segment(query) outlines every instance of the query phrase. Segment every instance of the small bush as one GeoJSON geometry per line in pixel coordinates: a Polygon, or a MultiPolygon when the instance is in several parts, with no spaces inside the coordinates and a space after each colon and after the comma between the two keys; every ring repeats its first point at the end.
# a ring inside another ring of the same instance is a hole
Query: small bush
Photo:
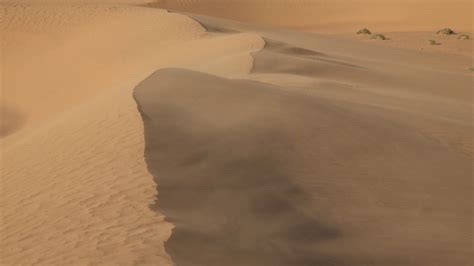
{"type": "Polygon", "coordinates": [[[429,40],[429,44],[432,45],[440,45],[440,43],[439,43],[435,40],[429,40]]]}
{"type": "Polygon", "coordinates": [[[437,30],[437,34],[452,35],[456,34],[452,29],[448,28],[443,28],[445,29],[442,29],[438,31],[437,30]]]}
{"type": "Polygon", "coordinates": [[[371,39],[386,40],[387,38],[382,34],[376,34],[372,36],[371,39]]]}
{"type": "Polygon", "coordinates": [[[464,34],[460,35],[457,39],[464,40],[469,40],[470,38],[470,36],[466,34],[464,34]]]}
{"type": "Polygon", "coordinates": [[[359,34],[371,34],[371,31],[369,29],[365,28],[360,30],[356,33],[359,34]]]}
{"type": "Polygon", "coordinates": [[[471,68],[467,68],[469,69],[467,70],[474,71],[474,67],[469,67],[471,68]]]}

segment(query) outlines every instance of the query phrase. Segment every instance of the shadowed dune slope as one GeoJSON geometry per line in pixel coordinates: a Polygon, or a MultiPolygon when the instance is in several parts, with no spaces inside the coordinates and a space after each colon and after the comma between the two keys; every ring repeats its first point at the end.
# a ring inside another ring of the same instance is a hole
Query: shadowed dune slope
{"type": "MultiPolygon", "coordinates": [[[[140,0],[111,1],[11,0],[0,2],[0,98],[0,265],[80,265],[85,264],[226,265],[471,265],[472,229],[472,72],[471,53],[445,54],[400,49],[305,32],[257,26],[204,16],[186,16],[160,9],[123,5],[144,3],[140,0]]],[[[173,4],[179,10],[200,11],[254,22],[303,28],[333,25],[358,26],[360,15],[369,13],[363,27],[380,19],[379,28],[421,28],[439,25],[457,27],[466,21],[466,2],[441,3],[432,17],[424,1],[415,10],[402,3],[388,15],[379,10],[383,5],[363,0],[357,2],[295,1],[240,1],[160,1],[164,6],[173,4]],[[392,20],[400,15],[411,25],[392,20]],[[412,20],[415,12],[424,20],[412,20]]]]}
{"type": "Polygon", "coordinates": [[[145,157],[150,172],[154,177],[159,192],[156,207],[176,226],[170,238],[165,244],[166,250],[178,265],[431,265],[442,264],[469,265],[471,260],[470,240],[472,236],[470,202],[472,174],[472,76],[465,68],[472,59],[463,55],[424,53],[337,39],[321,35],[259,27],[202,16],[193,16],[209,31],[221,36],[250,31],[260,34],[266,41],[264,49],[253,53],[253,71],[239,79],[229,79],[182,69],[166,69],[155,72],[134,90],[145,127],[145,157]]]}
{"type": "MultiPolygon", "coordinates": [[[[471,162],[470,157],[421,134],[419,130],[405,121],[403,113],[383,106],[375,106],[309,93],[305,90],[287,86],[283,87],[247,80],[233,80],[181,69],[165,69],[156,72],[138,85],[134,94],[143,118],[145,129],[145,158],[150,172],[155,178],[159,192],[156,207],[176,226],[164,247],[178,265],[422,265],[445,264],[469,265],[470,261],[470,205],[469,201],[471,162]]],[[[416,121],[424,121],[423,116],[415,116],[416,121]]]]}

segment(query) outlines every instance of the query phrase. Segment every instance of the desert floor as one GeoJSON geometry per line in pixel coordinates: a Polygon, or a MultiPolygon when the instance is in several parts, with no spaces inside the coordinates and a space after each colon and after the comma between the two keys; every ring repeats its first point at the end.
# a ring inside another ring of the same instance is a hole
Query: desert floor
{"type": "Polygon", "coordinates": [[[471,1],[384,0],[309,1],[295,0],[182,1],[100,0],[5,0],[0,3],[0,150],[0,265],[10,265],[325,265],[472,265],[473,70],[473,41],[457,39],[462,34],[473,35],[471,1]],[[355,34],[361,27],[386,36],[388,40],[373,40],[370,35],[355,34]],[[452,27],[457,35],[438,35],[437,29],[452,27]],[[440,45],[430,45],[428,40],[436,40],[440,45]]]}

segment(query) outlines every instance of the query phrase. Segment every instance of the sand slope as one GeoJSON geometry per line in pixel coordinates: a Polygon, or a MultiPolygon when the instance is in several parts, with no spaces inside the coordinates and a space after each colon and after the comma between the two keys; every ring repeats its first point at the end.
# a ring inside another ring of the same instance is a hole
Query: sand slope
{"type": "Polygon", "coordinates": [[[0,176],[1,182],[0,264],[12,265],[17,264],[128,264],[141,263],[164,265],[172,264],[162,245],[170,234],[171,224],[163,222],[163,216],[149,208],[156,195],[152,176],[148,173],[143,156],[144,142],[141,120],[132,97],[132,90],[139,81],[161,66],[187,66],[215,72],[247,73],[251,66],[250,52],[263,46],[261,38],[253,34],[219,37],[209,36],[198,23],[187,17],[155,9],[103,5],[25,4],[2,4],[1,32],[2,36],[2,127],[0,176]],[[231,67],[220,66],[222,62],[231,67]]]}
{"type": "Polygon", "coordinates": [[[334,31],[351,32],[361,27],[368,27],[380,30],[407,30],[411,31],[420,30],[433,30],[433,28],[453,27],[462,30],[472,30],[472,14],[473,6],[472,1],[466,0],[445,1],[441,0],[401,0],[397,1],[391,0],[242,0],[238,1],[230,0],[213,1],[209,0],[160,0],[156,5],[163,8],[237,20],[254,23],[297,28],[307,30],[326,31],[330,28],[334,31]]]}
{"type": "MultiPolygon", "coordinates": [[[[472,64],[472,55],[465,51],[457,54],[414,51],[328,36],[251,25],[201,16],[190,17],[153,8],[128,6],[143,1],[48,1],[6,1],[0,4],[1,85],[0,120],[0,265],[34,264],[61,265],[79,264],[228,265],[296,264],[349,265],[466,265],[470,263],[472,168],[472,73],[466,69],[472,64]],[[142,118],[133,97],[134,87],[142,81],[135,94],[142,112],[142,118]]],[[[210,14],[275,25],[316,28],[326,24],[335,28],[346,17],[357,27],[359,15],[348,16],[347,10],[355,11],[351,1],[345,7],[321,2],[273,2],[270,14],[267,3],[250,1],[239,2],[161,1],[162,6],[173,4],[180,9],[195,12],[202,7],[210,14]],[[291,7],[302,15],[296,18],[287,9],[291,7]],[[304,19],[321,17],[317,22],[304,19]],[[329,9],[338,14],[329,16],[329,9]]],[[[458,28],[467,28],[464,1],[449,5],[439,4],[445,15],[425,17],[430,27],[445,24],[445,16],[458,28]]],[[[381,28],[393,29],[392,18],[399,18],[396,11],[386,19],[376,16],[381,28]]],[[[394,28],[424,28],[427,24],[412,22],[394,28]]],[[[376,4],[366,12],[378,14],[376,4]]]]}
{"type": "MultiPolygon", "coordinates": [[[[472,75],[461,65],[469,63],[470,57],[416,52],[356,42],[345,42],[325,36],[250,27],[266,39],[265,49],[254,53],[252,72],[243,79],[227,79],[182,69],[168,69],[157,71],[137,86],[135,93],[145,124],[145,157],[150,173],[154,176],[159,193],[156,207],[176,226],[165,246],[172,259],[180,265],[467,265],[471,263],[471,230],[472,132],[471,113],[472,75]]],[[[203,26],[219,35],[236,34],[250,26],[197,16],[203,26]]]]}
{"type": "Polygon", "coordinates": [[[148,263],[171,264],[161,245],[168,236],[171,226],[163,221],[162,216],[149,210],[148,203],[153,202],[154,190],[142,156],[143,146],[142,126],[129,93],[137,74],[144,70],[132,65],[137,58],[133,51],[144,41],[152,45],[194,38],[200,34],[200,27],[191,20],[174,15],[168,16],[164,11],[100,6],[50,6],[10,5],[2,5],[5,16],[2,25],[3,78],[2,83],[2,100],[24,117],[23,123],[2,140],[1,189],[2,218],[0,227],[1,263],[6,265],[21,264],[53,264],[58,265],[84,263],[148,263]],[[166,23],[183,26],[182,35],[174,30],[167,31],[166,23]],[[163,21],[152,29],[137,26],[151,21],[163,21]],[[160,33],[166,39],[150,38],[149,31],[160,33]],[[135,44],[125,44],[124,40],[136,40],[135,44]],[[117,58],[123,52],[123,57],[117,58]]]}
{"type": "MultiPolygon", "coordinates": [[[[333,97],[328,98],[299,89],[243,80],[230,80],[179,69],[166,69],[154,73],[136,88],[135,95],[144,118],[146,143],[145,156],[150,173],[154,175],[159,191],[157,207],[175,227],[165,249],[178,265],[439,265],[447,264],[470,265],[469,206],[471,161],[469,157],[420,134],[418,129],[405,122],[403,113],[386,107],[355,103],[333,97]]],[[[415,115],[412,119],[422,122],[426,119],[415,115]]]]}

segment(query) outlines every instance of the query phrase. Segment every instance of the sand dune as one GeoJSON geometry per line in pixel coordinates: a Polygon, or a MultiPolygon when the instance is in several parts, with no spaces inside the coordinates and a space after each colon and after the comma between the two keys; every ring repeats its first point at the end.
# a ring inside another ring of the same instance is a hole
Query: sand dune
{"type": "Polygon", "coordinates": [[[2,4],[2,12],[7,15],[2,21],[2,90],[1,189],[2,220],[0,228],[1,264],[53,264],[58,265],[91,263],[122,264],[145,263],[164,265],[172,264],[162,245],[170,234],[171,224],[163,222],[163,216],[149,209],[155,195],[153,179],[148,172],[143,157],[143,128],[131,92],[137,83],[160,66],[188,66],[205,71],[245,73],[252,67],[249,52],[262,47],[263,41],[257,35],[245,34],[220,38],[207,35],[204,29],[198,23],[187,17],[155,9],[98,5],[32,5],[2,4]]]}
{"type": "Polygon", "coordinates": [[[215,1],[209,0],[159,0],[156,6],[178,11],[182,11],[255,23],[296,28],[307,30],[326,31],[330,30],[334,31],[351,32],[361,27],[369,27],[381,30],[407,30],[411,31],[424,30],[449,26],[459,28],[459,30],[472,31],[472,14],[473,6],[472,1],[466,0],[447,1],[437,0],[403,0],[399,1],[389,0],[272,0],[242,0],[238,1],[228,0],[215,1]]]}
{"type": "MultiPolygon", "coordinates": [[[[227,79],[181,69],[167,69],[158,71],[139,84],[134,92],[145,123],[145,159],[160,192],[156,207],[176,226],[165,246],[172,259],[180,265],[428,265],[445,264],[470,265],[470,212],[472,137],[471,111],[472,76],[458,66],[463,57],[449,60],[442,55],[427,55],[385,47],[375,48],[367,44],[357,43],[349,49],[338,40],[306,33],[282,34],[277,31],[255,30],[266,39],[265,49],[254,53],[252,73],[243,79],[227,79]],[[429,62],[446,59],[446,64],[433,67],[429,62]],[[295,46],[300,41],[305,47],[295,46]]],[[[219,34],[234,34],[246,26],[197,16],[205,27],[219,34]]]]}
{"type": "MultiPolygon", "coordinates": [[[[159,193],[157,208],[176,226],[165,248],[178,265],[424,265],[443,264],[470,265],[470,235],[465,233],[470,229],[469,202],[471,161],[469,157],[420,134],[418,129],[406,122],[404,113],[385,106],[376,106],[352,102],[334,97],[322,97],[317,93],[311,94],[301,89],[276,86],[247,80],[231,80],[179,69],[167,69],[156,72],[137,87],[134,93],[144,117],[147,165],[158,185],[159,193]]],[[[426,117],[411,114],[413,120],[424,124],[426,117]]],[[[318,89],[328,88],[322,85],[318,89]]]]}
{"type": "Polygon", "coordinates": [[[150,57],[161,52],[152,50],[159,46],[194,39],[204,33],[198,24],[182,16],[167,14],[166,11],[141,8],[81,5],[15,5],[3,4],[3,9],[6,16],[1,24],[3,33],[2,44],[3,85],[2,94],[6,101],[28,117],[28,123],[35,125],[52,115],[79,104],[102,91],[124,82],[124,77],[130,81],[130,77],[121,73],[141,74],[154,59],[150,57]],[[135,47],[140,47],[143,54],[137,54],[135,47]],[[165,25],[175,25],[182,30],[169,27],[165,25]],[[165,23],[153,23],[165,20],[165,23]],[[152,36],[151,31],[158,34],[152,36]],[[140,61],[140,57],[147,57],[140,61]],[[29,78],[25,79],[26,74],[29,78]]]}
{"type": "Polygon", "coordinates": [[[470,265],[471,256],[472,130],[472,64],[471,41],[424,50],[376,43],[342,35],[323,35],[278,28],[269,25],[330,32],[352,32],[361,25],[385,30],[416,31],[448,26],[471,31],[469,4],[463,0],[451,2],[404,1],[400,2],[350,1],[225,1],[112,1],[9,0],[0,2],[1,87],[0,118],[0,265],[142,264],[175,265],[470,265]],[[150,6],[267,24],[260,26],[200,15],[183,15],[150,6]]]}
{"type": "Polygon", "coordinates": [[[171,225],[164,223],[162,216],[149,210],[148,205],[154,198],[154,187],[143,160],[142,127],[129,91],[143,70],[132,64],[137,58],[134,53],[143,41],[152,45],[159,45],[165,41],[176,43],[184,39],[190,40],[200,34],[200,27],[190,19],[174,15],[167,15],[165,11],[99,6],[62,6],[2,5],[6,19],[2,22],[3,59],[2,102],[6,101],[24,115],[25,122],[2,139],[1,189],[2,220],[1,227],[1,265],[28,264],[59,265],[85,263],[146,263],[171,264],[161,245],[168,236],[171,225]],[[166,23],[185,26],[174,38],[168,34],[176,30],[166,31],[166,23]],[[142,22],[163,21],[153,28],[138,27],[142,22]],[[150,30],[160,33],[166,39],[148,38],[150,30]],[[124,40],[135,40],[135,44],[125,44],[124,40]]]}

